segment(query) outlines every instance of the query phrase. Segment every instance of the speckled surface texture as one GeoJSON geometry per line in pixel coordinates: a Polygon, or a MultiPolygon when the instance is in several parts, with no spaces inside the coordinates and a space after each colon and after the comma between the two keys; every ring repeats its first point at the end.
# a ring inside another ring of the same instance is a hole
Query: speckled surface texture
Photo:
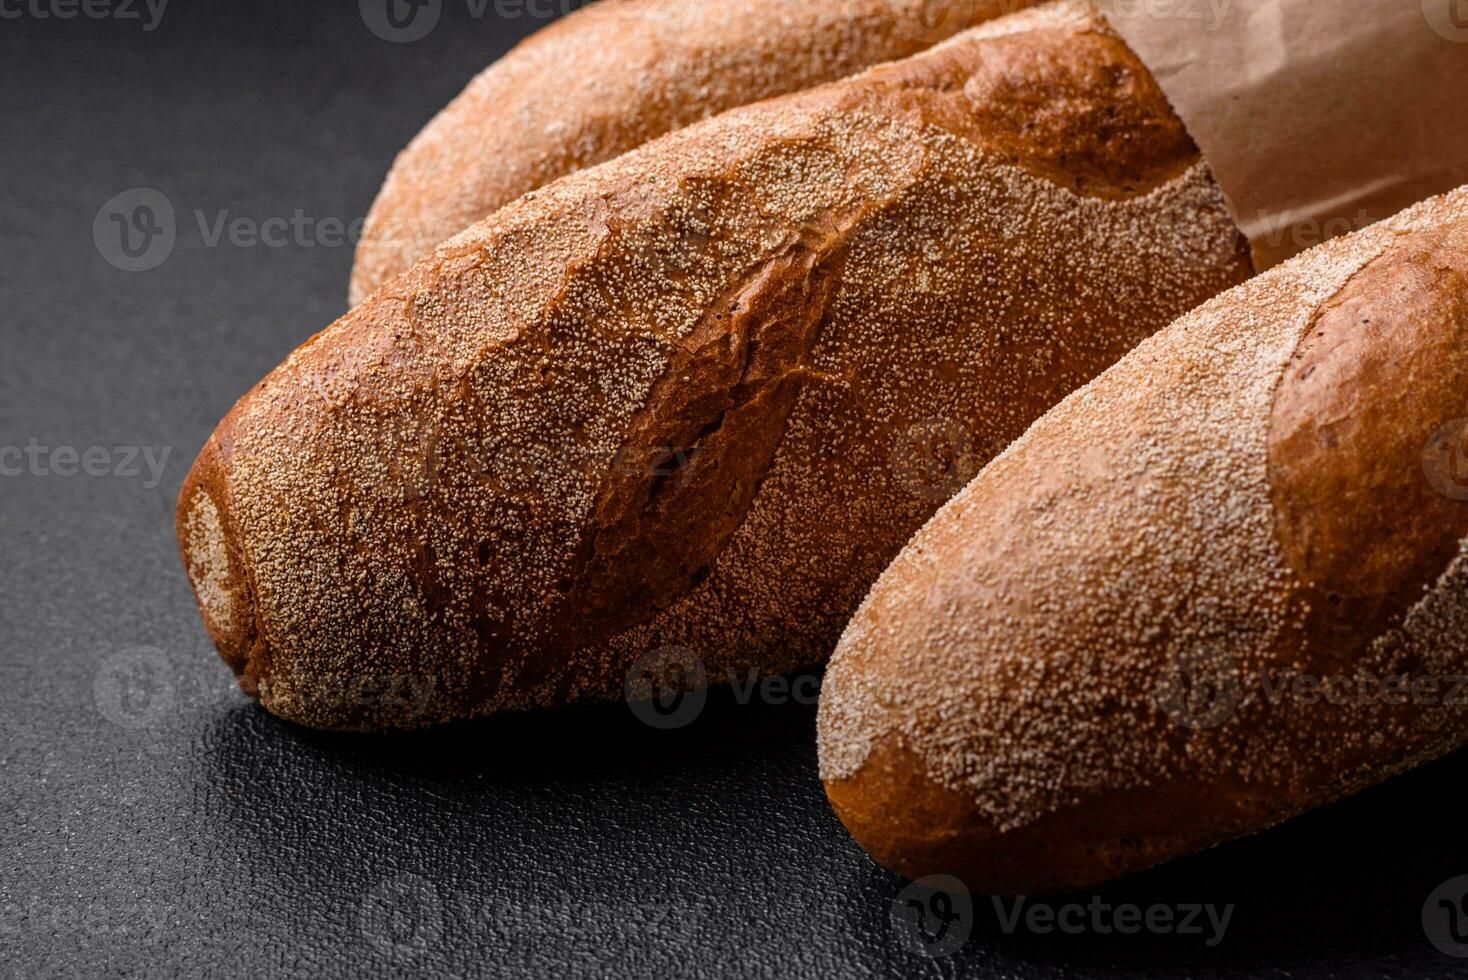
{"type": "Polygon", "coordinates": [[[1235,906],[1221,942],[1203,935],[1007,932],[991,900],[975,896],[971,935],[955,955],[931,961],[908,952],[890,917],[903,883],[874,866],[841,830],[817,782],[812,705],[759,703],[718,692],[692,724],[668,732],[643,725],[624,705],[551,713],[387,739],[321,735],[272,719],[236,693],[207,641],[175,550],[172,503],[190,460],[231,402],[296,344],[343,311],[351,247],[207,244],[219,216],[351,221],[366,210],[394,153],[480,66],[544,21],[446,2],[438,27],[420,42],[389,44],[367,30],[353,3],[170,5],[153,32],[137,20],[0,19],[0,341],[0,448],[36,446],[38,464],[0,482],[0,977],[290,975],[942,977],[1450,977],[1468,973],[1468,961],[1443,955],[1423,932],[1423,905],[1442,882],[1468,872],[1463,753],[1273,831],[1088,894],[1047,902],[1235,906]],[[148,272],[124,273],[101,258],[91,227],[104,201],[138,186],[158,188],[176,209],[177,239],[169,259],[148,272]],[[104,447],[92,469],[137,469],[139,475],[69,476],[66,448],[104,447]],[[123,446],[169,451],[158,479],[123,446]]]}

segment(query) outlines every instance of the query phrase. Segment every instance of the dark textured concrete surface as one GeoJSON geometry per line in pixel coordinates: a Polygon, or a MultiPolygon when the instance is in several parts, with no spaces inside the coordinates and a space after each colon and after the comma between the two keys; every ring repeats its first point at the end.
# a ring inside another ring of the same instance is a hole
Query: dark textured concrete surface
{"type": "Polygon", "coordinates": [[[717,692],[694,724],[668,732],[642,725],[623,705],[536,715],[391,739],[319,735],[272,719],[235,691],[202,630],[174,548],[172,502],[192,456],[233,400],[298,343],[342,313],[352,252],[311,233],[278,247],[209,241],[218,220],[280,218],[349,223],[365,212],[395,151],[479,68],[544,21],[528,15],[473,17],[465,0],[445,0],[440,24],[422,41],[389,44],[371,33],[351,1],[175,2],[152,31],[143,20],[36,17],[67,9],[45,0],[4,1],[0,47],[0,445],[30,452],[20,474],[0,477],[0,975],[19,977],[365,975],[895,977],[1461,977],[1468,964],[1435,950],[1422,929],[1423,903],[1441,882],[1468,871],[1461,754],[1275,831],[1104,889],[1096,902],[1235,905],[1221,943],[1202,935],[1006,933],[991,900],[976,896],[970,938],[954,956],[932,961],[907,952],[890,916],[903,884],[869,862],[829,811],[816,776],[812,706],[751,703],[717,692]],[[174,250],[156,269],[126,273],[105,260],[92,229],[104,202],[140,186],[160,191],[176,214],[174,250]]]}

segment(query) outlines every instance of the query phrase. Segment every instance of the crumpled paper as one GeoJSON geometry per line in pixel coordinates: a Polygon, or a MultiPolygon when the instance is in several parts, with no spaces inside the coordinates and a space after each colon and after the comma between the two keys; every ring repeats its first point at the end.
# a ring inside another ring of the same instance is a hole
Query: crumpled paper
{"type": "Polygon", "coordinates": [[[1253,246],[1256,265],[1261,271],[1330,238],[1384,219],[1421,200],[1468,183],[1468,0],[1095,0],[1099,8],[1152,71],[1199,146],[1253,246]]]}

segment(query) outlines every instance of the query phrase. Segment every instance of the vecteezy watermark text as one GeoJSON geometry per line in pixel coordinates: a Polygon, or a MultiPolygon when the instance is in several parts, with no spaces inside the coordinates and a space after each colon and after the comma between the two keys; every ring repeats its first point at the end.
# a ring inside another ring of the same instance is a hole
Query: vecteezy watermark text
{"type": "MultiPolygon", "coordinates": [[[[143,272],[159,267],[172,255],[180,235],[192,226],[204,248],[324,248],[356,247],[365,238],[366,217],[317,216],[300,207],[285,213],[263,216],[240,214],[228,208],[190,210],[191,221],[181,223],[172,200],[157,188],[137,187],[120,192],[104,203],[95,215],[92,226],[93,242],[99,254],[110,264],[125,272],[143,272]]],[[[420,222],[409,220],[374,225],[373,248],[416,250],[433,243],[433,232],[420,222]]]]}
{"type": "Polygon", "coordinates": [[[792,676],[762,674],[757,668],[741,671],[731,667],[718,671],[710,671],[698,656],[685,647],[664,646],[639,657],[628,672],[625,687],[626,700],[633,715],[649,726],[662,729],[681,728],[693,722],[702,712],[707,700],[707,690],[713,684],[726,684],[737,704],[747,705],[755,701],[775,706],[787,704],[815,705],[819,697],[820,677],[810,674],[792,676]]]}
{"type": "Polygon", "coordinates": [[[232,215],[228,209],[221,209],[211,214],[199,209],[192,211],[205,247],[214,248],[224,244],[240,248],[264,247],[337,248],[358,243],[362,236],[365,221],[361,217],[348,221],[332,216],[317,218],[308,214],[302,209],[296,209],[289,215],[270,216],[262,219],[249,216],[232,215]]]}
{"type": "MultiPolygon", "coordinates": [[[[359,12],[363,22],[373,34],[384,40],[396,43],[407,43],[421,40],[434,30],[443,14],[444,0],[359,0],[359,12]]],[[[491,15],[502,20],[526,18],[534,20],[550,20],[570,13],[583,4],[578,0],[462,0],[465,10],[474,21],[482,20],[491,15]]],[[[627,5],[613,4],[614,9],[627,5]]]]}
{"type": "Polygon", "coordinates": [[[172,447],[126,446],[105,447],[43,446],[33,437],[23,446],[0,446],[0,477],[68,477],[72,476],[138,478],[147,473],[143,485],[147,490],[159,486],[172,447]]]}
{"type": "Polygon", "coordinates": [[[707,914],[701,906],[670,902],[661,896],[636,896],[616,901],[559,890],[532,888],[509,897],[450,887],[406,870],[377,881],[361,898],[356,919],[358,933],[377,954],[404,967],[411,967],[438,947],[445,935],[491,948],[538,943],[552,937],[560,943],[574,942],[593,949],[614,938],[621,944],[634,936],[638,941],[676,948],[693,940],[703,930],[707,914]]]}
{"type": "Polygon", "coordinates": [[[0,19],[7,20],[31,19],[38,20],[71,20],[79,17],[94,20],[140,21],[144,32],[151,32],[157,28],[165,12],[169,0],[0,0],[0,19]]]}
{"type": "Polygon", "coordinates": [[[1260,210],[1259,215],[1260,222],[1267,224],[1267,229],[1259,238],[1271,248],[1277,249],[1289,245],[1297,252],[1318,246],[1335,238],[1360,231],[1375,223],[1379,219],[1366,209],[1360,209],[1352,216],[1338,215],[1299,218],[1289,223],[1269,222],[1270,213],[1260,210]]]}
{"type": "MultiPolygon", "coordinates": [[[[131,645],[109,652],[99,660],[92,678],[92,697],[98,715],[124,731],[156,732],[187,721],[188,709],[223,703],[235,704],[245,695],[291,702],[297,710],[311,714],[370,714],[410,726],[425,718],[438,680],[430,674],[347,673],[316,678],[267,678],[259,681],[237,680],[212,657],[178,651],[172,653],[151,645],[131,645]]],[[[156,739],[151,744],[161,751],[170,743],[156,739]]]]}
{"type": "Polygon", "coordinates": [[[255,686],[254,692],[263,697],[288,698],[296,704],[315,712],[326,710],[338,713],[355,709],[370,709],[374,714],[391,716],[410,722],[422,719],[429,708],[437,678],[424,674],[346,674],[307,679],[264,679],[255,686]]]}
{"type": "Polygon", "coordinates": [[[1220,907],[1210,903],[1154,903],[1144,907],[1133,903],[1109,904],[1098,895],[1094,895],[1086,902],[1069,902],[1056,905],[1020,897],[1009,901],[997,896],[991,899],[1001,930],[1008,935],[1023,930],[1040,935],[1055,933],[1067,934],[1128,935],[1143,933],[1156,935],[1205,936],[1204,944],[1209,947],[1217,946],[1223,940],[1235,909],[1232,903],[1220,907]]]}
{"type": "MultiPolygon", "coordinates": [[[[585,0],[358,0],[360,18],[372,34],[391,43],[412,43],[427,37],[438,25],[449,4],[461,5],[470,20],[481,21],[491,17],[504,21],[524,19],[547,21],[580,11],[582,17],[655,25],[671,34],[693,27],[699,18],[706,16],[707,6],[685,0],[645,0],[635,3],[589,3],[585,0]]],[[[939,18],[952,18],[951,10],[970,10],[981,0],[927,0],[924,6],[940,8],[939,18]]],[[[1007,0],[1018,9],[1027,0],[1007,0]]],[[[933,15],[924,10],[924,17],[911,18],[915,23],[933,15]]],[[[959,28],[944,32],[941,36],[956,32],[959,28]]]]}
{"type": "Polygon", "coordinates": [[[1161,675],[1154,691],[1154,705],[1178,724],[1195,729],[1211,729],[1225,724],[1242,706],[1263,703],[1275,708],[1287,703],[1308,706],[1324,704],[1337,707],[1415,706],[1432,707],[1468,707],[1468,675],[1343,673],[1314,674],[1293,669],[1264,668],[1248,672],[1239,669],[1231,656],[1221,654],[1208,657],[1182,657],[1161,675]]]}
{"type": "MultiPolygon", "coordinates": [[[[500,20],[551,20],[585,8],[581,16],[658,24],[671,32],[693,27],[697,19],[704,16],[704,6],[684,0],[644,0],[638,3],[586,4],[581,0],[358,0],[360,19],[375,36],[392,43],[411,43],[425,38],[437,27],[449,2],[460,2],[469,18],[478,22],[492,16],[500,20]]],[[[901,36],[931,45],[987,20],[1024,9],[1031,0],[924,0],[904,8],[891,27],[901,36]]],[[[1233,0],[1096,0],[1104,13],[1121,17],[1199,21],[1208,32],[1219,31],[1233,7],[1233,0]]]]}
{"type": "MultiPolygon", "coordinates": [[[[1221,906],[1208,903],[1112,903],[1095,894],[1088,899],[1056,903],[1032,900],[1026,896],[1008,898],[992,895],[990,899],[998,928],[1003,934],[1128,935],[1140,934],[1202,937],[1205,945],[1212,948],[1222,942],[1235,911],[1234,903],[1221,906]]],[[[966,943],[976,925],[977,915],[974,899],[965,884],[954,875],[936,874],[909,883],[894,899],[891,911],[892,934],[898,945],[911,954],[935,959],[952,955],[966,943]]]]}

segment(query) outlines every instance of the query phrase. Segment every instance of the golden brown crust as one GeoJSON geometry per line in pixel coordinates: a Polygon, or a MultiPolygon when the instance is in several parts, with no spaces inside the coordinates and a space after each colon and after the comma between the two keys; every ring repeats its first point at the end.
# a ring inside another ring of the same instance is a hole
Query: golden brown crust
{"type": "Polygon", "coordinates": [[[987,57],[969,76],[963,88],[973,110],[970,124],[992,152],[1081,193],[1127,197],[1179,176],[1197,152],[1180,118],[1156,108],[1168,103],[1155,78],[1135,54],[1123,46],[1100,54],[1098,46],[1114,47],[1108,38],[1053,35],[996,38],[987,57]]]}
{"type": "Polygon", "coordinates": [[[1270,440],[1273,499],[1282,549],[1309,596],[1311,629],[1329,637],[1341,658],[1348,662],[1388,624],[1398,623],[1422,594],[1423,584],[1438,580],[1468,535],[1468,505],[1437,490],[1423,474],[1423,454],[1435,433],[1462,413],[1468,378],[1468,226],[1452,225],[1419,234],[1364,270],[1324,310],[1295,355],[1276,396],[1270,440]]]}
{"type": "Polygon", "coordinates": [[[906,874],[955,873],[976,890],[1028,894],[1085,887],[1265,827],[1446,751],[1462,741],[1463,693],[1451,691],[1468,672],[1468,500],[1435,491],[1422,456],[1438,430],[1467,413],[1468,189],[1281,266],[1187,315],[1049,413],[928,523],[876,584],[842,639],[823,684],[820,725],[822,774],[833,805],[855,837],[885,864],[906,874]]]}
{"type": "Polygon", "coordinates": [[[791,4],[786,0],[599,0],[539,31],[477,77],[398,157],[370,213],[351,282],[351,305],[431,251],[434,246],[513,200],[561,176],[614,157],[659,136],[725,110],[845,77],[873,65],[907,56],[998,15],[1020,9],[1033,0],[824,0],[791,4]]]}
{"type": "Polygon", "coordinates": [[[1051,811],[1026,824],[1001,831],[979,816],[962,794],[927,777],[921,760],[896,739],[878,741],[857,777],[828,784],[832,806],[847,828],[860,829],[859,840],[879,863],[913,880],[932,874],[958,874],[971,888],[995,895],[1046,895],[1079,890],[1252,830],[1270,813],[1250,797],[1250,787],[1226,774],[1209,782],[1178,781],[1121,792],[1095,794],[1084,806],[1051,811]],[[1201,812],[1216,815],[1207,823],[1196,818],[1201,812]]]}
{"type": "MultiPolygon", "coordinates": [[[[186,486],[181,514],[204,492],[223,515],[237,596],[256,632],[244,668],[270,710],[315,726],[370,727],[421,724],[512,708],[619,696],[637,658],[672,643],[693,650],[715,682],[737,671],[778,672],[823,659],[871,581],[957,484],[926,485],[907,467],[915,433],[951,433],[964,478],[1049,406],[1186,307],[1248,276],[1247,250],[1194,148],[1176,143],[1171,111],[1125,46],[1082,4],[1062,4],[980,28],[922,55],[822,89],[734,111],[557,182],[468,230],[302,348],[237,405],[208,444],[186,486]],[[1058,123],[1087,179],[1080,194],[1020,132],[994,154],[971,119],[1002,114],[1005,65],[1084,120],[1102,115],[1136,120],[1125,180],[1157,182],[1132,193],[1095,175],[1116,135],[1058,123]],[[365,675],[429,677],[433,699],[420,714],[326,697],[365,675]],[[1026,37],[1057,56],[1035,62],[1010,40],[1026,37]],[[975,96],[966,85],[981,72],[989,83],[975,96]]],[[[221,650],[240,651],[243,637],[214,626],[221,650]]],[[[203,567],[182,535],[190,569],[203,567]]]]}

